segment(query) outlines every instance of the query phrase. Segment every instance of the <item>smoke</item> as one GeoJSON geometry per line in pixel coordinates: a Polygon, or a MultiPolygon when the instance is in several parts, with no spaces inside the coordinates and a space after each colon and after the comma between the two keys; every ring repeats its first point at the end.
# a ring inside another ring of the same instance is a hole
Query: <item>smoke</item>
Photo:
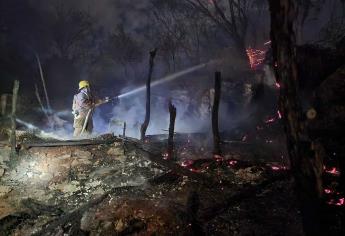
{"type": "MultiPolygon", "coordinates": [[[[167,133],[169,126],[169,119],[168,104],[170,99],[177,109],[177,115],[175,125],[175,132],[188,133],[201,131],[207,123],[205,119],[200,118],[198,112],[192,113],[193,99],[183,95],[184,91],[166,91],[168,96],[152,96],[151,101],[151,117],[149,126],[147,132],[148,135],[153,134],[158,134],[167,133]],[[178,94],[182,96],[172,96],[178,94]]],[[[122,132],[123,123],[126,122],[127,126],[127,135],[129,136],[138,138],[140,135],[140,127],[144,120],[146,110],[145,109],[145,95],[139,95],[130,99],[121,99],[120,103],[114,108],[113,112],[114,116],[111,122],[113,128],[117,134],[121,134],[122,132]]]]}
{"type": "Polygon", "coordinates": [[[17,122],[25,127],[28,131],[33,133],[39,137],[44,139],[48,138],[60,140],[65,140],[70,139],[73,137],[72,134],[71,129],[72,131],[71,126],[67,126],[55,129],[42,129],[35,125],[31,123],[25,121],[18,118],[16,118],[16,122],[17,122]]]}

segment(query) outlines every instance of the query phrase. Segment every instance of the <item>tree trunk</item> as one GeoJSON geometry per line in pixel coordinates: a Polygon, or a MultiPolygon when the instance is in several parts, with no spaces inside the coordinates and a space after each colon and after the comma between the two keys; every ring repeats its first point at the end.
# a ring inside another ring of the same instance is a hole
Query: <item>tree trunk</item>
{"type": "Polygon", "coordinates": [[[10,162],[13,162],[16,155],[16,110],[17,98],[19,87],[19,81],[15,79],[14,83],[12,100],[12,104],[11,123],[11,133],[10,137],[11,149],[10,158],[10,162]]]}
{"type": "Polygon", "coordinates": [[[170,121],[169,125],[169,129],[168,146],[168,158],[171,159],[173,158],[174,150],[174,131],[176,115],[176,108],[172,103],[170,100],[169,105],[170,121]]]}
{"type": "Polygon", "coordinates": [[[145,137],[146,131],[148,127],[150,119],[150,93],[151,79],[153,71],[154,64],[154,60],[157,50],[158,49],[154,49],[154,50],[150,52],[149,68],[149,72],[146,84],[146,111],[144,123],[141,126],[141,140],[144,141],[145,137]]]}
{"type": "Polygon", "coordinates": [[[291,164],[291,168],[295,181],[295,188],[300,204],[302,215],[304,230],[307,235],[319,235],[324,233],[321,228],[321,197],[323,192],[321,175],[322,173],[322,158],[318,155],[316,155],[304,126],[302,110],[298,96],[297,86],[298,78],[296,59],[296,39],[294,29],[294,25],[297,15],[296,0],[269,0],[271,16],[271,35],[273,54],[277,81],[281,86],[279,105],[283,118],[287,140],[287,145],[291,164]]]}
{"type": "Polygon", "coordinates": [[[212,129],[213,133],[214,147],[213,154],[216,155],[221,155],[220,142],[219,125],[218,123],[219,123],[218,119],[219,107],[221,92],[221,74],[220,72],[216,72],[215,75],[215,85],[214,90],[215,88],[214,100],[212,108],[212,129]]]}

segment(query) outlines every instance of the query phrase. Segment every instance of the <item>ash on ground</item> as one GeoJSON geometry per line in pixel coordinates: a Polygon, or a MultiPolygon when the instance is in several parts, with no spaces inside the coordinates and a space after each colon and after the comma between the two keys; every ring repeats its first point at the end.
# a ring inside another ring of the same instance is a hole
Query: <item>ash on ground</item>
{"type": "MultiPolygon", "coordinates": [[[[224,144],[224,154],[220,157],[213,157],[206,147],[202,147],[193,135],[186,135],[177,139],[175,153],[179,158],[172,160],[166,159],[164,153],[166,140],[162,137],[159,141],[151,139],[144,143],[131,139],[126,140],[111,136],[104,138],[111,140],[100,144],[77,146],[41,147],[22,148],[17,157],[17,163],[13,169],[8,166],[10,147],[3,142],[0,151],[0,229],[1,235],[302,235],[301,221],[292,188],[293,183],[286,173],[286,163],[282,161],[279,153],[268,152],[266,158],[260,150],[261,145],[239,142],[233,145],[224,144]],[[157,161],[157,154],[161,161],[157,161]]],[[[33,138],[35,142],[48,143],[45,139],[33,138]]],[[[103,139],[99,137],[91,141],[103,139]]]]}

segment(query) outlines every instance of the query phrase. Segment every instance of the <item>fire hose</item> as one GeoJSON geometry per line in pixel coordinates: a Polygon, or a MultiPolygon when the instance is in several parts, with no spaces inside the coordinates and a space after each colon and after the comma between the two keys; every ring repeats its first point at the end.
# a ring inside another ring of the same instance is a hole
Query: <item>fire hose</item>
{"type": "Polygon", "coordinates": [[[92,107],[90,110],[89,108],[89,110],[86,117],[80,134],[81,136],[84,132],[88,123],[90,115],[93,109],[92,107]]]}
{"type": "Polygon", "coordinates": [[[90,116],[94,108],[100,105],[107,103],[111,101],[118,100],[118,96],[111,98],[107,97],[101,102],[96,104],[91,108],[89,110],[85,119],[80,135],[82,135],[84,132],[88,124],[90,116]]]}

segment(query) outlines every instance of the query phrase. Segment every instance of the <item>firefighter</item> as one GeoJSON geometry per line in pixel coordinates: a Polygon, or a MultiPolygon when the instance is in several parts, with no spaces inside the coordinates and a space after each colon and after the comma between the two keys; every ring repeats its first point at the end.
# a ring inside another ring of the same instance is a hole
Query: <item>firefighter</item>
{"type": "Polygon", "coordinates": [[[79,88],[78,92],[74,97],[73,101],[72,112],[74,115],[74,125],[73,123],[74,131],[74,137],[86,136],[91,134],[93,129],[93,110],[96,104],[96,101],[91,92],[89,82],[85,80],[79,81],[79,88]]]}

